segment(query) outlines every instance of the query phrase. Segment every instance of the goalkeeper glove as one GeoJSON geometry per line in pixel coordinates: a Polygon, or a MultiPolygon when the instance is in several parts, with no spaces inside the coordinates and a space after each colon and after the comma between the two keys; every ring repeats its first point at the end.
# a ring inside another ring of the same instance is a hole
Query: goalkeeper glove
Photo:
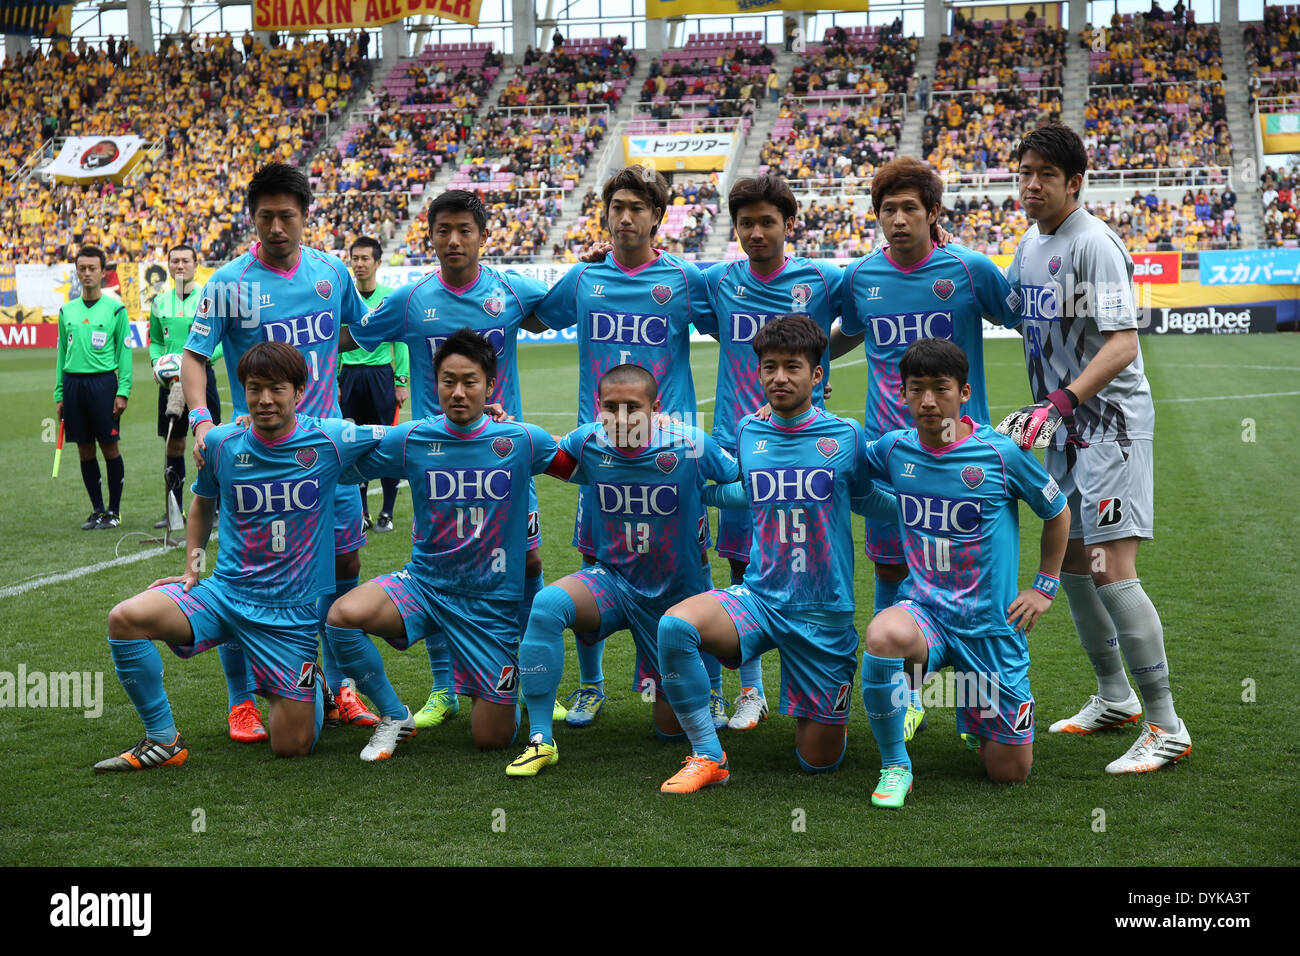
{"type": "Polygon", "coordinates": [[[1023,407],[1009,415],[997,426],[996,431],[1007,435],[1023,449],[1037,448],[1041,449],[1049,447],[1058,428],[1064,425],[1067,431],[1067,447],[1081,448],[1088,447],[1088,443],[1079,436],[1074,415],[1078,400],[1067,387],[1051,392],[1043,402],[1023,407]]]}

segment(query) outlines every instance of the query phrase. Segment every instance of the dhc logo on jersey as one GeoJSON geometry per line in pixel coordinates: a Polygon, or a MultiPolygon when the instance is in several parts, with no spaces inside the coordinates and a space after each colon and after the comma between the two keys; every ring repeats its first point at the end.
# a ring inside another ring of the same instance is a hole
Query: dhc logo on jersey
{"type": "Polygon", "coordinates": [[[264,514],[309,511],[315,510],[319,502],[319,481],[315,479],[304,479],[299,481],[233,482],[231,486],[237,511],[246,514],[264,514]]]}
{"type": "Polygon", "coordinates": [[[604,513],[640,516],[670,516],[678,513],[679,495],[676,484],[615,483],[596,483],[600,511],[604,513]]]}
{"type": "Polygon", "coordinates": [[[1026,285],[1021,287],[1022,309],[1022,317],[1026,319],[1057,321],[1060,317],[1060,300],[1058,288],[1054,285],[1050,286],[1038,286],[1026,285]]]}
{"type": "Polygon", "coordinates": [[[759,313],[731,312],[731,343],[736,344],[743,344],[752,343],[758,332],[762,328],[775,317],[775,314],[759,313]]]}
{"type": "Polygon", "coordinates": [[[906,346],[922,338],[942,338],[951,340],[954,336],[953,317],[951,311],[935,311],[898,314],[875,315],[870,318],[874,340],[878,347],[906,346]]]}
{"type": "Polygon", "coordinates": [[[507,501],[510,497],[512,482],[512,472],[508,469],[469,468],[465,469],[435,469],[426,471],[427,494],[430,501],[507,501]]]}
{"type": "Polygon", "coordinates": [[[590,329],[590,340],[594,343],[603,343],[657,347],[664,347],[667,343],[668,317],[659,315],[634,313],[591,311],[589,315],[590,329]]]}
{"type": "Polygon", "coordinates": [[[899,493],[898,499],[904,523],[908,528],[943,535],[976,533],[980,525],[982,501],[976,500],[953,499],[940,496],[903,494],[899,493]]]}
{"type": "Polygon", "coordinates": [[[750,470],[751,498],[752,503],[811,501],[829,501],[833,493],[836,472],[830,468],[772,468],[750,470]]]}
{"type": "MultiPolygon", "coordinates": [[[[493,348],[498,358],[504,357],[506,341],[506,330],[504,326],[498,326],[493,328],[473,329],[475,333],[485,338],[493,348]]],[[[448,335],[426,336],[429,347],[431,360],[448,336],[448,335]]]]}
{"type": "Polygon", "coordinates": [[[330,310],[322,312],[296,316],[281,320],[263,322],[261,326],[263,341],[272,342],[282,342],[298,348],[334,341],[336,330],[334,315],[330,310]]]}

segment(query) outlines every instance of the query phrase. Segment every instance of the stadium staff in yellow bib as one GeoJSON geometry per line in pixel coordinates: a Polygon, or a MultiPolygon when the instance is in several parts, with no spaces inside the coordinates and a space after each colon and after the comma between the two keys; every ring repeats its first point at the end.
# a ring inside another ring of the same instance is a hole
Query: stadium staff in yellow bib
{"type": "Polygon", "coordinates": [[[54,397],[58,419],[64,420],[67,438],[77,444],[83,480],[92,504],[92,511],[81,530],[118,528],[125,468],[119,450],[119,418],[127,407],[132,381],[132,357],[129,342],[130,328],[126,310],[121,300],[101,293],[106,261],[102,249],[83,245],[74,260],[82,295],[64,305],[59,313],[54,397]],[[108,477],[109,505],[104,507],[99,466],[95,452],[95,441],[104,455],[108,477]]]}

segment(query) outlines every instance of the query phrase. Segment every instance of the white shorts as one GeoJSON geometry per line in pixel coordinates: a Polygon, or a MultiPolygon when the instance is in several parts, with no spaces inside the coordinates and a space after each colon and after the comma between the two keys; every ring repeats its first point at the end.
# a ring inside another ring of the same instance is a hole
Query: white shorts
{"type": "Polygon", "coordinates": [[[1050,447],[1045,454],[1046,469],[1066,495],[1071,512],[1070,539],[1081,538],[1089,544],[1133,537],[1150,540],[1153,536],[1154,511],[1152,440],[1134,439],[1124,446],[1117,442],[1099,442],[1078,450],[1074,468],[1067,471],[1065,452],[1050,447]]]}

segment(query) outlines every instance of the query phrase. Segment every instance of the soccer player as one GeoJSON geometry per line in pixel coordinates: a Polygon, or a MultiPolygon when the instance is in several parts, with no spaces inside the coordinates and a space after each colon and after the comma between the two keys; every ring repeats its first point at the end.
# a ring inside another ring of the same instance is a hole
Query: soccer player
{"type": "MultiPolygon", "coordinates": [[[[489,402],[501,405],[516,421],[523,418],[517,359],[517,339],[520,328],[543,332],[547,326],[529,315],[547,293],[547,286],[538,280],[480,265],[479,257],[488,239],[487,210],[472,192],[452,189],[436,197],[428,208],[430,231],[440,270],[390,293],[381,305],[348,330],[353,339],[368,349],[388,340],[408,345],[411,358],[413,419],[432,417],[442,413],[433,365],[436,350],[454,330],[469,329],[486,338],[496,349],[498,369],[489,402]]],[[[459,702],[451,687],[450,655],[444,641],[425,642],[434,681],[426,703],[416,715],[417,727],[433,727],[459,712],[459,702]]],[[[517,633],[522,635],[534,595],[543,587],[540,524],[535,491],[530,482],[528,515],[529,535],[523,591],[519,609],[517,633]]]]}
{"type": "MultiPolygon", "coordinates": [[[[397,411],[409,397],[409,352],[407,343],[400,342],[383,342],[375,350],[357,349],[342,352],[339,358],[340,405],[344,417],[360,424],[396,425],[397,411]]],[[[375,239],[362,236],[350,246],[350,262],[358,291],[368,309],[376,309],[394,289],[378,284],[376,274],[383,246],[375,239]]],[[[385,479],[381,482],[383,493],[380,513],[373,527],[377,533],[393,531],[392,517],[397,495],[397,479],[385,479]]],[[[362,484],[359,490],[365,530],[372,528],[368,504],[368,485],[362,484]]]]}
{"type": "Polygon", "coordinates": [[[109,645],[116,672],[145,727],[145,735],[134,747],[94,765],[96,773],[136,771],[185,764],[190,751],[176,728],[162,680],[162,660],[152,641],[164,641],[183,659],[237,637],[249,659],[255,690],[268,698],[271,747],[278,756],[304,756],[312,751],[322,723],[324,701],[317,670],[318,595],[335,587],[331,560],[334,490],[340,474],[377,443],[377,435],[339,420],[318,420],[294,411],[304,397],[309,371],[299,351],[282,342],[256,343],[243,353],[236,370],[252,426],[226,425],[204,431],[209,440],[194,486],[187,531],[188,565],[183,575],[156,581],[148,590],[115,606],[109,616],[109,645]],[[212,577],[198,580],[218,498],[223,516],[219,552],[212,577]]]}
{"type": "Polygon", "coordinates": [[[412,559],[402,570],[371,580],[334,604],[327,622],[330,630],[362,627],[403,651],[420,640],[441,639],[450,647],[454,692],[474,698],[470,717],[472,738],[479,749],[501,749],[513,741],[518,721],[518,609],[523,598],[531,477],[546,470],[556,457],[557,443],[542,428],[511,421],[494,422],[484,414],[484,405],[497,386],[497,345],[468,328],[449,334],[431,357],[442,415],[423,418],[390,429],[376,450],[356,464],[361,476],[406,477],[411,490],[416,527],[412,559]]]}
{"type": "MultiPolygon", "coordinates": [[[[786,314],[806,314],[830,336],[833,321],[840,311],[842,270],[836,266],[786,254],[786,241],[795,228],[798,205],[787,183],[774,174],[738,179],[729,191],[728,204],[740,246],[748,258],[717,263],[705,272],[712,313],[698,327],[719,340],[720,348],[712,437],[734,457],[736,450],[736,432],[742,420],[766,403],[758,376],[758,359],[752,347],[755,335],[772,318],[786,314]]],[[[742,583],[751,548],[752,517],[747,509],[721,509],[716,552],[729,560],[732,586],[742,583]]],[[[759,657],[740,665],[741,692],[728,725],[733,730],[750,730],[769,715],[759,657]]],[[[813,404],[824,409],[824,380],[814,387],[813,404]]],[[[819,362],[826,374],[830,369],[829,352],[819,362]]]]}
{"type": "Polygon", "coordinates": [[[676,422],[658,428],[654,422],[661,408],[655,376],[643,368],[631,364],[613,367],[599,381],[600,421],[580,426],[560,441],[560,454],[548,473],[591,486],[598,513],[591,522],[596,563],[543,589],[537,596],[519,654],[523,693],[529,704],[529,745],[505,770],[509,776],[533,776],[559,759],[549,707],[561,679],[564,661],[563,633],[566,629],[601,640],[618,630],[631,629],[637,653],[634,691],[652,693],[654,730],[661,739],[674,740],[685,736],[661,689],[657,632],[659,619],[670,606],[712,587],[709,569],[698,561],[709,519],[700,495],[707,479],[729,484],[740,477],[735,459],[697,428],[676,422]]]}
{"type": "Polygon", "coordinates": [[[813,406],[812,393],[822,378],[821,361],[829,340],[812,319],[794,314],[770,321],[755,337],[753,347],[759,359],[759,374],[772,414],[768,422],[749,416],[737,428],[737,445],[743,484],[728,485],[740,500],[708,497],[725,507],[750,502],[754,531],[744,583],[698,595],[670,609],[658,624],[659,664],[669,702],[692,743],[684,768],[662,785],[663,793],[688,793],[729,780],[729,765],[708,715],[708,679],[700,656],[703,650],[727,662],[751,660],[775,646],[781,652],[781,712],[797,718],[796,754],[803,770],[812,773],[834,771],[842,761],[859,637],[854,625],[854,556],[849,499],[876,497],[862,426],[813,406]]]}
{"type": "Polygon", "coordinates": [[[127,312],[120,300],[101,292],[106,261],[102,249],[83,245],[74,260],[82,295],[59,308],[54,397],[57,418],[65,423],[65,436],[77,445],[83,479],[93,510],[81,527],[85,530],[114,528],[120,526],[120,507],[124,478],[124,467],[119,447],[119,420],[127,406],[132,384],[132,360],[127,312]],[[96,441],[104,457],[109,487],[109,507],[104,507],[100,470],[95,452],[96,441]]]}
{"type": "MultiPolygon", "coordinates": [[[[970,398],[961,411],[980,424],[989,424],[983,365],[983,316],[1010,328],[1021,322],[1011,285],[988,257],[951,242],[939,247],[934,240],[935,227],[942,210],[943,182],[933,167],[907,156],[882,165],[872,180],[872,204],[888,244],[846,266],[842,295],[841,337],[833,337],[831,354],[836,357],[863,340],[868,367],[865,432],[872,441],[889,431],[914,425],[902,393],[898,359],[910,343],[926,336],[953,340],[966,354],[972,369],[970,398]]],[[[908,568],[897,521],[866,521],[864,549],[874,563],[876,579],[874,609],[877,613],[893,605],[908,568]]],[[[908,674],[913,684],[907,716],[907,740],[925,726],[925,716],[914,675],[908,674]]]]}
{"type": "Polygon", "coordinates": [[[1139,344],[1132,261],[1120,238],[1078,203],[1088,161],[1080,136],[1065,125],[1047,124],[1028,133],[1017,146],[1020,199],[1032,224],[1022,238],[1007,272],[1023,303],[1025,354],[1031,389],[1037,404],[1016,412],[1001,424],[1025,449],[1034,444],[1043,425],[1056,428],[1046,452],[1046,467],[1068,497],[1073,519],[1061,577],[1075,625],[1098,682],[1098,690],[1076,715],[1051,724],[1049,732],[1083,734],[1139,722],[1144,704],[1147,715],[1135,744],[1105,768],[1111,774],[1155,771],[1190,753],[1191,735],[1173,707],[1161,620],[1137,576],[1136,559],[1140,541],[1153,537],[1153,408],[1139,344]],[[1135,676],[1141,703],[1124,674],[1125,661],[1135,676]]]}
{"type": "MultiPolygon", "coordinates": [[[[184,456],[189,407],[182,408],[180,424],[168,421],[167,406],[171,385],[179,375],[184,347],[200,298],[200,285],[196,282],[197,256],[193,247],[182,243],[168,250],[168,269],[175,285],[154,298],[150,314],[149,341],[150,358],[159,384],[158,415],[158,436],[166,440],[164,480],[168,495],[174,500],[176,511],[183,514],[181,495],[186,472],[184,456]],[[165,373],[158,370],[166,356],[165,373]]],[[[223,355],[219,344],[207,364],[205,398],[215,426],[221,424],[221,412],[214,365],[223,355]]],[[[168,518],[165,514],[154,528],[168,528],[168,518]]]]}
{"type": "MultiPolygon", "coordinates": [[[[654,374],[664,414],[692,425],[696,421],[697,405],[689,358],[690,327],[712,321],[706,285],[700,271],[691,263],[652,247],[668,203],[668,185],[661,174],[634,164],[613,175],[602,187],[603,222],[613,241],[613,253],[596,262],[579,264],[570,269],[536,308],[536,314],[550,329],[577,327],[579,347],[578,425],[596,422],[599,377],[617,365],[636,364],[654,374]]],[[[603,706],[603,642],[577,641],[581,685],[565,722],[574,727],[590,725],[603,706]]],[[[590,488],[580,488],[573,543],[589,566],[596,560],[591,526],[595,505],[590,488]]],[[[711,704],[720,727],[728,721],[722,696],[720,666],[710,664],[716,697],[711,704]]]]}
{"type": "MultiPolygon", "coordinates": [[[[260,341],[284,341],[301,351],[310,373],[300,412],[313,417],[342,418],[338,402],[337,367],[340,325],[360,319],[366,310],[349,273],[337,258],[300,244],[312,193],[306,178],[298,169],[277,162],[261,167],[248,183],[247,205],[259,238],[248,252],[214,272],[203,290],[183,356],[182,377],[193,432],[195,460],[201,466],[206,432],[212,427],[211,412],[203,403],[206,384],[206,365],[219,343],[223,347],[229,372],[251,346],[260,341]]],[[[351,486],[339,486],[334,509],[336,590],[321,598],[320,624],[323,629],[330,602],[359,583],[359,550],[365,541],[359,498],[351,486]]],[[[252,742],[266,737],[257,711],[250,701],[246,665],[239,643],[227,642],[219,650],[227,682],[231,738],[252,742]]],[[[327,638],[323,646],[325,678],[335,700],[326,718],[364,726],[376,726],[378,717],[366,709],[338,665],[334,647],[327,638]]],[[[232,403],[236,417],[247,414],[242,392],[232,380],[232,403]]]]}
{"type": "Polygon", "coordinates": [[[1034,701],[1029,687],[1027,633],[1055,597],[1071,519],[1064,496],[1032,455],[1019,454],[1012,441],[960,411],[970,401],[969,362],[960,348],[947,338],[921,338],[907,347],[900,360],[901,391],[916,427],[889,431],[867,449],[871,466],[888,475],[897,494],[909,573],[900,586],[898,604],[875,614],[868,628],[862,663],[862,698],[881,755],[882,771],[871,802],[878,807],[901,808],[912,787],[913,773],[905,742],[906,668],[935,672],[951,664],[965,697],[958,705],[957,726],[969,742],[977,742],[988,777],[997,782],[1025,781],[1032,762],[1034,701]],[[1039,568],[1031,587],[1018,591],[1019,549],[1018,501],[1024,501],[1044,521],[1039,568]]]}

